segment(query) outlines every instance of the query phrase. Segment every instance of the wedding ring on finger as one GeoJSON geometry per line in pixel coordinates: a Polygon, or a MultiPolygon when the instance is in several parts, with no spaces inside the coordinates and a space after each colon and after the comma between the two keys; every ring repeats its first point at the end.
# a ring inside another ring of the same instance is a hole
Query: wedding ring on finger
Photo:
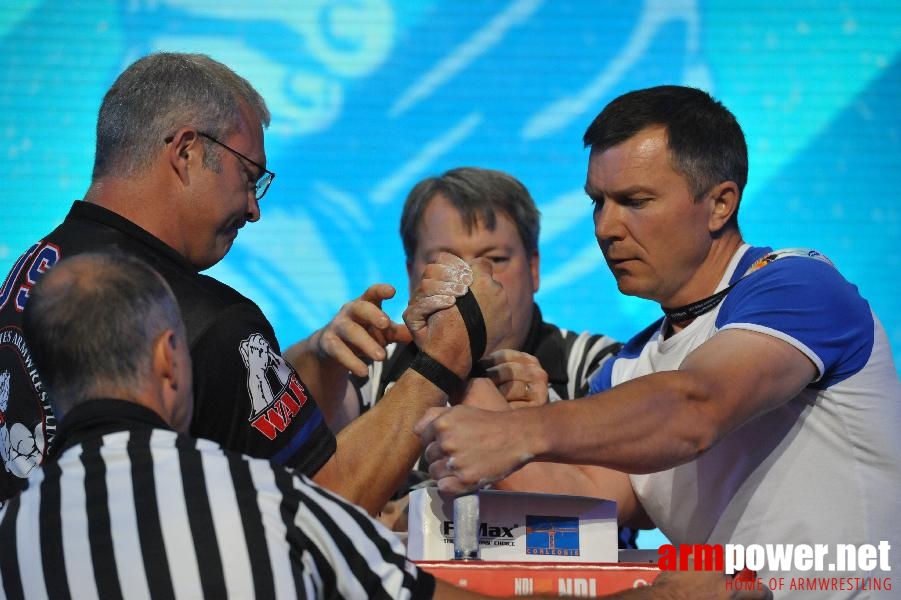
{"type": "Polygon", "coordinates": [[[448,459],[446,464],[449,471],[455,471],[456,469],[455,461],[453,456],[448,459]]]}

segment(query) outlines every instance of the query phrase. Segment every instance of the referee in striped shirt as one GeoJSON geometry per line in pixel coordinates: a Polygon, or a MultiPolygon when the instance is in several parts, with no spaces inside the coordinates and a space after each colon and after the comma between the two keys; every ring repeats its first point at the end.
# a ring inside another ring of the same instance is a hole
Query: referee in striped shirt
{"type": "Polygon", "coordinates": [[[362,511],[287,469],[225,450],[213,442],[185,437],[192,407],[190,358],[176,301],[165,282],[144,263],[124,255],[84,254],[65,260],[47,274],[33,290],[25,315],[24,332],[61,423],[50,458],[21,495],[12,499],[0,513],[0,571],[2,595],[8,598],[290,598],[294,597],[403,598],[432,597],[436,580],[405,559],[403,545],[362,511]]]}
{"type": "MultiPolygon", "coordinates": [[[[43,468],[30,479],[28,488],[0,509],[0,598],[215,598],[419,598],[454,599],[485,598],[436,579],[406,559],[403,546],[393,534],[356,507],[287,468],[225,450],[213,442],[185,436],[192,411],[191,362],[177,303],[166,282],[142,261],[125,255],[87,253],[63,260],[34,287],[24,315],[24,333],[60,423],[54,445],[43,468]]],[[[614,594],[617,599],[669,598],[672,593],[726,592],[723,577],[710,572],[665,572],[653,587],[614,594]]],[[[750,591],[749,600],[766,597],[750,591]]]]}

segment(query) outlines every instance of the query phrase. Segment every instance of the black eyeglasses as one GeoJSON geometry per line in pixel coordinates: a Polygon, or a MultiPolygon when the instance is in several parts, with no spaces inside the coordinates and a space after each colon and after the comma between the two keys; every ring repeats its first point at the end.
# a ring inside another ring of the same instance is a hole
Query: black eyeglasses
{"type": "MultiPolygon", "coordinates": [[[[254,184],[256,200],[260,200],[265,194],[276,174],[266,169],[260,164],[208,134],[198,131],[197,134],[224,148],[238,157],[245,160],[257,168],[261,173],[254,184]]],[[[167,144],[172,142],[174,138],[172,135],[163,140],[167,144]]]]}

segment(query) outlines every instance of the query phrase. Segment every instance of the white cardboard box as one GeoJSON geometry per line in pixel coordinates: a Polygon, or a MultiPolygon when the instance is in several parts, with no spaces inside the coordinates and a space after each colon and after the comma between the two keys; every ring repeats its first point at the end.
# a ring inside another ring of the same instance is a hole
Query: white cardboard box
{"type": "MultiPolygon", "coordinates": [[[[618,561],[618,545],[615,501],[587,497],[488,490],[478,492],[480,503],[480,559],[488,561],[578,562],[593,563],[618,561]]],[[[449,560],[454,558],[453,517],[453,496],[440,494],[435,486],[415,490],[410,494],[407,553],[410,560],[449,560]]]]}

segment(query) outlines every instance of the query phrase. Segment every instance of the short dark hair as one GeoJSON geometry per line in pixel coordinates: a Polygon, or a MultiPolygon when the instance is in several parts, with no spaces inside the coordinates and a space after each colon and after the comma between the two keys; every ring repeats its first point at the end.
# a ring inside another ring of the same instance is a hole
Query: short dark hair
{"type": "Polygon", "coordinates": [[[438,194],[443,195],[459,212],[469,232],[480,222],[489,230],[496,228],[496,213],[501,212],[510,218],[515,225],[527,254],[531,255],[537,252],[540,226],[540,213],[527,189],[519,180],[508,174],[500,171],[475,167],[461,167],[450,170],[439,176],[426,178],[415,185],[409,193],[404,205],[400,222],[400,230],[407,261],[412,262],[418,245],[417,228],[430,201],[438,194]]]}
{"type": "Polygon", "coordinates": [[[23,316],[23,333],[57,418],[61,418],[69,409],[110,389],[140,389],[151,372],[152,350],[155,341],[167,328],[183,334],[184,330],[177,303],[168,285],[151,267],[135,257],[112,252],[91,252],[64,259],[45,275],[31,291],[23,316]]]}
{"type": "Polygon", "coordinates": [[[673,168],[685,175],[696,199],[700,198],[714,186],[725,181],[735,181],[741,194],[747,182],[748,168],[748,155],[745,137],[735,116],[722,104],[705,91],[690,87],[666,85],[629,92],[620,96],[609,103],[588,127],[582,141],[593,153],[602,152],[625,141],[648,127],[661,126],[665,128],[673,168]]]}
{"type": "MultiPolygon", "coordinates": [[[[270,114],[263,99],[250,83],[223,64],[203,54],[159,52],[141,58],[133,63],[119,76],[105,95],[98,114],[96,148],[93,175],[94,179],[108,175],[126,177],[142,172],[164,144],[164,138],[184,126],[191,125],[220,140],[235,130],[239,123],[242,105],[246,105],[265,128],[270,123],[270,114]]],[[[204,154],[204,166],[218,169],[219,148],[204,154]]]]}

